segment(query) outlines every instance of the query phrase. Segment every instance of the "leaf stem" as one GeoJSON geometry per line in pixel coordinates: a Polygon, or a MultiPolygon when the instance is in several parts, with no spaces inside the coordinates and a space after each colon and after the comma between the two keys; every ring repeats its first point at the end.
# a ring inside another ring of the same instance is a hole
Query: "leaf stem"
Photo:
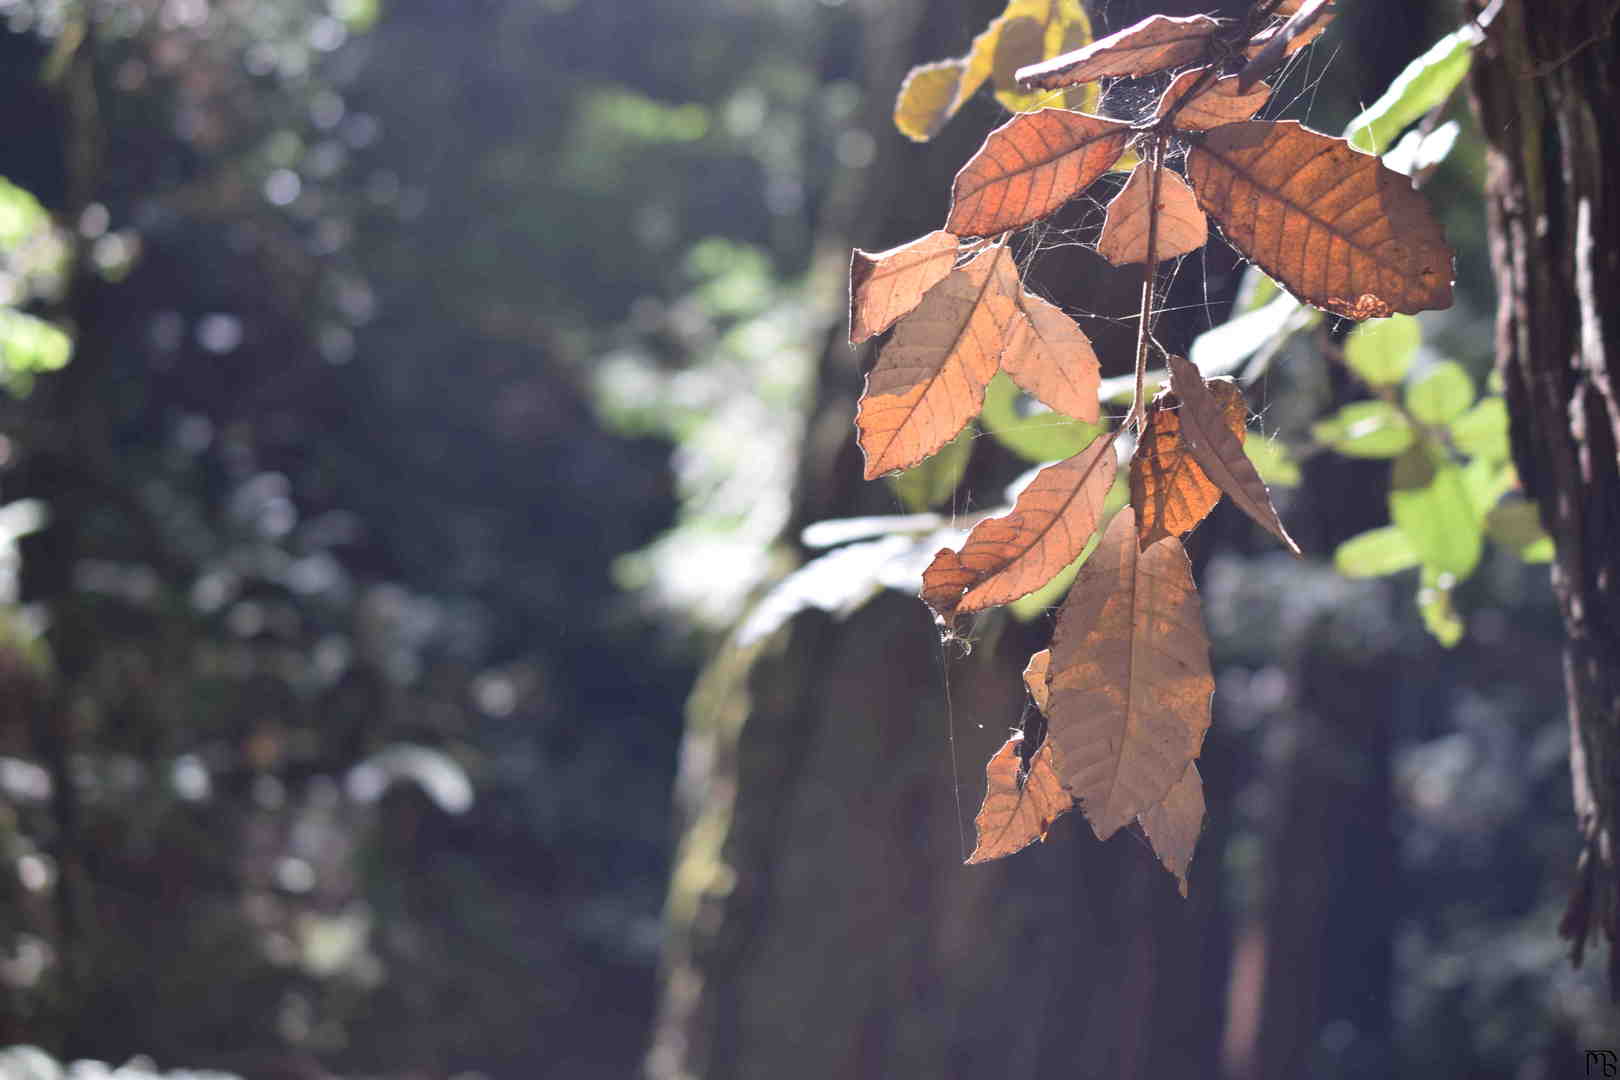
{"type": "Polygon", "coordinates": [[[1157,134],[1151,136],[1145,161],[1148,171],[1149,185],[1147,249],[1142,286],[1135,368],[1135,390],[1132,407],[1123,426],[1128,427],[1134,422],[1139,434],[1145,426],[1145,380],[1157,262],[1156,256],[1158,225],[1158,210],[1162,140],[1157,134]]]}

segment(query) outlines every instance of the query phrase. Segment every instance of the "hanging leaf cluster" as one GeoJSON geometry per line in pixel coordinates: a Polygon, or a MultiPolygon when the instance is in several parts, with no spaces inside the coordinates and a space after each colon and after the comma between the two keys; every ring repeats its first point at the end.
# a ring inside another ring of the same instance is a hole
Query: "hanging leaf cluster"
{"type": "MultiPolygon", "coordinates": [[[[1247,445],[1248,408],[1238,385],[1173,355],[1151,400],[1147,365],[1159,264],[1202,247],[1212,222],[1230,244],[1301,301],[1353,321],[1450,306],[1453,255],[1424,196],[1377,157],[1297,123],[1253,120],[1271,94],[1264,78],[1325,28],[1333,10],[1325,0],[1260,0],[1243,20],[1156,16],[1052,56],[1054,40],[1090,31],[1077,5],[1013,2],[964,59],[915,70],[901,95],[896,121],[913,138],[930,136],[977,86],[994,75],[998,92],[1059,93],[1067,105],[1097,101],[1098,80],[1175,73],[1149,119],[1135,124],[1070,106],[1021,111],[992,132],[957,174],[944,228],[891,251],[853,254],[850,341],[890,332],[866,378],[855,421],[868,480],[912,469],[956,442],[977,418],[999,437],[1060,459],[1037,472],[1005,514],[980,519],[964,537],[934,553],[922,574],[922,597],[948,635],[962,616],[1045,594],[1073,575],[1049,648],[1033,657],[1025,679],[1041,717],[991,758],[972,863],[1007,855],[1045,836],[1054,819],[1078,806],[1100,839],[1134,824],[1183,888],[1205,811],[1197,761],[1209,723],[1213,681],[1199,598],[1182,540],[1224,495],[1297,556],[1257,465],[1267,454],[1247,445]],[[1008,234],[1048,216],[1121,166],[1131,174],[1109,204],[1096,248],[1109,262],[1143,266],[1142,305],[1129,414],[1110,431],[1100,405],[1115,392],[1099,378],[1099,358],[1077,322],[1026,288],[1008,234]],[[1043,436],[1009,416],[1018,390],[1050,409],[1043,436]],[[1136,435],[1128,463],[1118,461],[1125,429],[1136,435]],[[1009,70],[1006,56],[1030,57],[1009,70]]],[[[1443,474],[1413,462],[1397,480],[1397,491],[1421,490],[1443,474]]],[[[1281,330],[1298,306],[1291,298],[1273,327],[1281,330]]]]}

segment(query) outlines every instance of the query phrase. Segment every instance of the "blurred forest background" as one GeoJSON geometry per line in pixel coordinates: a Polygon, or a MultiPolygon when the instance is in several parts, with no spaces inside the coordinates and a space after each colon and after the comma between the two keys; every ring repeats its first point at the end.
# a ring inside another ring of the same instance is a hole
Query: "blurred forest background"
{"type": "MultiPolygon", "coordinates": [[[[0,0],[0,846],[0,1044],[32,1044],[59,1058],[220,1069],[243,1077],[1012,1076],[1564,1076],[1618,1034],[1597,973],[1572,971],[1554,929],[1575,860],[1555,611],[1542,568],[1495,555],[1459,597],[1469,636],[1448,652],[1423,632],[1408,579],[1348,582],[1324,558],[1339,541],[1385,521],[1387,465],[1316,455],[1281,508],[1312,561],[1295,564],[1223,508],[1195,548],[1217,660],[1216,720],[1202,762],[1212,811],[1185,903],[1142,844],[1124,835],[1099,846],[1076,820],[1004,866],[960,868],[955,783],[971,815],[987,755],[1020,716],[1019,668],[1047,633],[1042,623],[988,622],[972,655],[943,654],[921,603],[891,591],[842,620],[812,611],[746,647],[727,635],[766,586],[803,560],[798,529],[820,519],[900,510],[888,485],[860,483],[851,422],[861,358],[842,341],[848,249],[903,243],[943,221],[951,176],[1002,112],[985,94],[927,146],[906,142],[887,119],[907,67],[961,52],[1002,5],[992,0],[0,0]]],[[[1278,96],[1319,130],[1335,131],[1458,18],[1450,1],[1353,0],[1278,96]]],[[[1478,139],[1464,139],[1431,187],[1459,253],[1459,307],[1424,320],[1426,341],[1483,377],[1491,356],[1478,139]]],[[[1304,342],[1280,355],[1252,395],[1266,433],[1296,438],[1353,389],[1304,342]]],[[[1106,366],[1135,287],[1056,234],[1034,270],[1059,300],[1090,312],[1106,366]]],[[[1224,317],[1242,269],[1214,252],[1185,265],[1164,335],[1182,343],[1224,317]]],[[[960,499],[989,504],[1024,464],[982,438],[960,499]]],[[[1094,2],[1098,34],[1192,2],[1094,2]]],[[[43,1058],[0,1053],[0,1076],[49,1076],[43,1058]]]]}

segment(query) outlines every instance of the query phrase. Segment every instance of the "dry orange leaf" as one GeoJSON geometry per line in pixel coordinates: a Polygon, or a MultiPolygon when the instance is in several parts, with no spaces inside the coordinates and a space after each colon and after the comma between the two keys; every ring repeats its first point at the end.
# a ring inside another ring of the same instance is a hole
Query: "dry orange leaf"
{"type": "MultiPolygon", "coordinates": [[[[1177,129],[1198,131],[1249,119],[1265,105],[1272,91],[1269,86],[1262,83],[1246,94],[1239,90],[1237,76],[1226,76],[1214,80],[1195,96],[1181,105],[1171,122],[1177,129]]],[[[1161,116],[1190,92],[1203,77],[1207,69],[1195,69],[1186,72],[1176,78],[1162,95],[1155,116],[1161,116]]]]}
{"type": "Polygon", "coordinates": [[[1037,708],[1044,714],[1048,704],[1047,677],[1051,655],[1051,649],[1044,649],[1032,654],[1023,672],[1023,680],[1037,708]]]}
{"type": "Polygon", "coordinates": [[[1169,259],[1196,250],[1208,240],[1208,223],[1195,195],[1180,176],[1162,167],[1158,169],[1158,217],[1153,254],[1149,253],[1151,165],[1144,161],[1133,170],[1125,185],[1109,204],[1096,250],[1116,266],[1169,259]]]}
{"type": "Polygon", "coordinates": [[[1013,510],[1004,517],[987,519],[975,526],[959,552],[941,548],[923,575],[922,597],[946,626],[958,615],[1009,602],[1038,589],[1078,557],[1100,523],[1103,502],[1118,470],[1112,434],[1100,437],[1080,453],[1042,470],[1016,500],[1013,510]]]}
{"type": "Polygon", "coordinates": [[[1189,894],[1187,877],[1195,848],[1201,832],[1206,809],[1201,778],[1196,765],[1190,763],[1182,777],[1170,790],[1160,803],[1139,815],[1137,819],[1163,866],[1177,878],[1179,890],[1183,898],[1189,894]]]}
{"type": "Polygon", "coordinates": [[[1019,280],[1010,252],[1003,246],[982,253],[933,287],[910,315],[901,320],[867,378],[856,416],[859,443],[865,458],[865,478],[869,480],[893,470],[908,468],[939,450],[980,410],[985,386],[996,371],[1009,323],[1015,317],[1019,280]]]}
{"type": "Polygon", "coordinates": [[[949,232],[938,230],[909,243],[878,253],[855,249],[851,261],[849,338],[852,345],[880,333],[917,306],[928,291],[952,270],[958,251],[958,239],[949,232]]]}
{"type": "Polygon", "coordinates": [[[1181,402],[1180,419],[1183,440],[1205,475],[1225,492],[1240,509],[1277,538],[1296,556],[1303,555],[1280,521],[1265,484],[1243,450],[1242,438],[1231,431],[1224,408],[1195,366],[1184,357],[1170,356],[1169,361],[1171,390],[1181,402]]]}
{"type": "Polygon", "coordinates": [[[1195,61],[1204,57],[1219,23],[1208,15],[1174,17],[1156,14],[1082,48],[1018,70],[1017,77],[1020,84],[1029,88],[1055,90],[1090,82],[1108,76],[1140,76],[1195,61]]]}
{"type": "Polygon", "coordinates": [[[1020,318],[1014,320],[1000,366],[1020,388],[1049,407],[1069,417],[1091,423],[1099,422],[1100,365],[1089,338],[1074,320],[1057,307],[1032,293],[1021,292],[1019,299],[1020,318]]]}
{"type": "Polygon", "coordinates": [[[1290,15],[1286,22],[1253,38],[1246,49],[1249,61],[1237,76],[1240,90],[1246,93],[1287,58],[1314,41],[1333,19],[1332,0],[1308,0],[1303,4],[1284,5],[1277,13],[1290,15]]]}
{"type": "Polygon", "coordinates": [[[1377,158],[1352,149],[1346,141],[1303,128],[1298,122],[1249,121],[1221,126],[1195,139],[1186,167],[1201,206],[1215,219],[1230,243],[1298,297],[1341,316],[1361,318],[1450,307],[1453,254],[1425,198],[1412,187],[1409,179],[1383,166],[1377,158]]]}
{"type": "Polygon", "coordinates": [[[1034,842],[1044,840],[1053,821],[1073,808],[1074,802],[1059,780],[1051,744],[1043,744],[1031,758],[1029,771],[1020,784],[1020,736],[1015,736],[1004,744],[989,761],[986,768],[987,786],[985,798],[975,819],[977,843],[966,863],[979,863],[1013,854],[1034,842]]]}
{"type": "Polygon", "coordinates": [[[989,235],[1016,228],[1049,214],[1107,172],[1124,150],[1132,132],[1129,123],[1061,109],[1042,109],[1017,115],[989,134],[982,146],[958,172],[953,185],[952,204],[946,228],[960,237],[989,235]]]}
{"type": "MultiPolygon", "coordinates": [[[[1200,523],[1219,501],[1221,492],[1198,465],[1184,439],[1180,402],[1167,390],[1156,397],[1147,410],[1145,427],[1132,458],[1130,470],[1131,504],[1135,508],[1139,546],[1142,550],[1164,537],[1185,535],[1200,523]]],[[[1224,426],[1241,442],[1246,433],[1247,407],[1240,389],[1232,381],[1223,379],[1208,384],[1211,395],[1217,400],[1224,426]]]]}
{"type": "Polygon", "coordinates": [[[1199,602],[1188,560],[1178,540],[1169,537],[1139,553],[1132,509],[1120,510],[1094,553],[1083,566],[1056,622],[1049,676],[1048,740],[1064,786],[1080,803],[1098,838],[1105,839],[1138,815],[1160,803],[1197,756],[1210,722],[1210,701],[1214,686],[1199,602]]]}

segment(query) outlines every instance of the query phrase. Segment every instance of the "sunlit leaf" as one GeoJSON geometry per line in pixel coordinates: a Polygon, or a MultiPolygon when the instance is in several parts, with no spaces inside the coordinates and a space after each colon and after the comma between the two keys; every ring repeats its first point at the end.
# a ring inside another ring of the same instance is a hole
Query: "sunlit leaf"
{"type": "Polygon", "coordinates": [[[1452,601],[1452,576],[1424,567],[1417,598],[1420,614],[1426,628],[1443,647],[1451,648],[1460,642],[1464,632],[1463,623],[1456,613],[1452,601]]]}
{"type": "Polygon", "coordinates": [[[1195,848],[1201,832],[1205,815],[1205,802],[1201,777],[1195,763],[1189,763],[1185,772],[1160,803],[1138,815],[1137,819],[1162,865],[1177,879],[1179,891],[1183,897],[1188,895],[1188,875],[1195,848]]]}
{"type": "Polygon", "coordinates": [[[1037,708],[1044,713],[1047,709],[1049,697],[1047,680],[1051,656],[1051,649],[1042,649],[1031,655],[1022,675],[1023,681],[1037,708]]]}
{"type": "Polygon", "coordinates": [[[1312,425],[1312,437],[1318,442],[1345,456],[1367,458],[1395,458],[1413,445],[1414,437],[1410,424],[1398,408],[1382,400],[1349,403],[1328,418],[1312,425]]]}
{"type": "Polygon", "coordinates": [[[866,380],[856,419],[867,480],[897,469],[910,468],[949,442],[979,410],[985,386],[996,371],[1008,325],[1016,313],[1017,272],[1007,248],[998,247],[982,253],[929,290],[919,307],[899,323],[866,380]]]}
{"type": "MultiPolygon", "coordinates": [[[[1183,536],[1197,526],[1219,501],[1222,492],[1197,463],[1183,431],[1181,402],[1167,390],[1154,399],[1147,410],[1146,423],[1130,463],[1131,504],[1135,507],[1139,544],[1143,548],[1167,536],[1183,536]]],[[[1211,387],[1219,402],[1223,423],[1241,442],[1246,432],[1247,407],[1240,389],[1229,381],[1220,381],[1211,387]]]]}
{"type": "Polygon", "coordinates": [[[1285,446],[1275,439],[1255,438],[1244,440],[1244,451],[1267,486],[1288,488],[1297,487],[1302,481],[1302,472],[1300,466],[1289,454],[1285,446]]]}
{"type": "Polygon", "coordinates": [[[1522,497],[1512,497],[1504,500],[1490,510],[1486,518],[1486,531],[1492,540],[1513,552],[1522,560],[1529,563],[1550,562],[1555,553],[1553,541],[1542,526],[1539,511],[1535,503],[1522,497]]]}
{"type": "Polygon", "coordinates": [[[1074,807],[1074,800],[1064,788],[1055,767],[1056,753],[1048,741],[1031,758],[1029,773],[1020,784],[1019,736],[1006,741],[986,766],[987,793],[975,820],[977,843],[967,862],[972,865],[1013,854],[1034,842],[1044,840],[1052,822],[1074,807]]]}
{"type": "Polygon", "coordinates": [[[1128,123],[1061,109],[1043,109],[1017,115],[991,133],[977,152],[965,164],[955,178],[947,229],[960,236],[991,235],[1024,225],[1049,214],[1107,172],[1123,151],[1132,131],[1128,123]]]}
{"type": "Polygon", "coordinates": [[[1012,601],[1038,589],[1078,556],[1100,524],[1103,501],[1118,469],[1111,435],[1073,457],[1042,470],[1017,499],[1010,515],[980,521],[960,550],[942,549],[923,575],[923,599],[947,626],[957,615],[1012,601]]]}
{"type": "Polygon", "coordinates": [[[1451,306],[1452,253],[1425,198],[1406,179],[1340,140],[1310,130],[1293,121],[1228,124],[1198,137],[1188,157],[1187,171],[1199,200],[1233,246],[1302,299],[1339,315],[1359,319],[1451,306]]]}
{"type": "Polygon", "coordinates": [[[1463,415],[1474,402],[1475,392],[1473,380],[1458,363],[1446,361],[1433,365],[1413,380],[1406,388],[1405,397],[1406,408],[1420,421],[1429,424],[1445,424],[1463,415]]]}
{"type": "Polygon", "coordinates": [[[1421,557],[1412,542],[1402,530],[1394,526],[1385,526],[1364,532],[1340,544],[1334,554],[1334,564],[1339,573],[1351,578],[1367,578],[1389,575],[1418,565],[1421,557]]]}
{"type": "Polygon", "coordinates": [[[1097,836],[1104,839],[1163,800],[1199,752],[1209,721],[1213,680],[1199,602],[1186,555],[1177,539],[1165,539],[1139,553],[1133,512],[1128,507],[1117,514],[1096,551],[1084,565],[1057,620],[1049,674],[1048,743],[1054,746],[1059,774],[1067,790],[1078,799],[1097,836]]]}
{"type": "Polygon", "coordinates": [[[1025,290],[1019,295],[1020,318],[1014,318],[1000,366],[1020,388],[1055,411],[1094,424],[1099,421],[1099,362],[1089,339],[1076,322],[1056,306],[1025,290]]]}
{"type": "Polygon", "coordinates": [[[1398,314],[1386,318],[1370,319],[1359,324],[1347,337],[1344,344],[1344,357],[1348,366],[1370,386],[1397,386],[1406,376],[1421,344],[1421,327],[1414,317],[1398,314]]]}
{"type": "Polygon", "coordinates": [[[931,288],[952,271],[959,246],[955,235],[940,230],[898,247],[874,254],[857,249],[851,254],[849,340],[853,345],[884,330],[916,307],[931,288]]]}
{"type": "Polygon", "coordinates": [[[1245,92],[1272,72],[1288,57],[1312,43],[1335,17],[1331,9],[1332,0],[1306,0],[1295,6],[1285,23],[1266,31],[1252,39],[1246,51],[1250,59],[1238,75],[1240,89],[1245,92]]]}
{"type": "Polygon", "coordinates": [[[1293,555],[1300,556],[1301,551],[1281,522],[1264,483],[1243,451],[1242,436],[1231,430],[1226,407],[1207,384],[1197,369],[1185,358],[1173,355],[1169,358],[1170,386],[1181,404],[1180,417],[1183,438],[1202,471],[1248,516],[1278,539],[1293,555]]]}
{"type": "MultiPolygon", "coordinates": [[[[1259,84],[1246,93],[1240,90],[1237,76],[1225,76],[1212,81],[1192,99],[1180,105],[1172,122],[1177,129],[1199,131],[1249,119],[1265,105],[1271,93],[1269,85],[1259,84]]],[[[1205,78],[1205,69],[1192,69],[1177,77],[1162,95],[1155,114],[1162,117],[1205,78]]]]}
{"type": "Polygon", "coordinates": [[[1420,444],[1401,455],[1395,463],[1388,497],[1392,522],[1404,532],[1425,567],[1460,581],[1466,579],[1478,564],[1483,549],[1482,520],[1458,466],[1437,456],[1420,444]]]}
{"type": "Polygon", "coordinates": [[[1188,63],[1203,57],[1219,24],[1207,15],[1173,17],[1156,14],[1080,49],[1017,71],[1019,84],[1032,88],[1059,89],[1111,76],[1139,76],[1188,63]]]}
{"type": "Polygon", "coordinates": [[[1432,47],[1409,64],[1378,99],[1350,122],[1345,132],[1352,146],[1373,153],[1383,152],[1406,127],[1449,99],[1468,72],[1474,46],[1483,40],[1483,33],[1471,23],[1442,38],[1432,47]]]}
{"type": "MultiPolygon", "coordinates": [[[[1097,246],[1097,251],[1116,266],[1147,262],[1150,256],[1148,249],[1152,179],[1150,167],[1145,163],[1133,170],[1126,183],[1110,202],[1097,246]]],[[[1157,170],[1157,219],[1152,256],[1155,262],[1186,254],[1204,245],[1208,237],[1208,223],[1193,193],[1179,175],[1167,169],[1157,170]]]]}
{"type": "Polygon", "coordinates": [[[1459,451],[1469,456],[1494,461],[1506,461],[1511,455],[1509,433],[1510,423],[1505,401],[1498,393],[1482,399],[1470,409],[1451,421],[1449,427],[1451,439],[1459,451]]]}
{"type": "Polygon", "coordinates": [[[978,87],[965,88],[963,79],[968,66],[963,59],[951,59],[913,67],[903,82],[896,101],[893,117],[896,128],[913,141],[925,141],[932,138],[959,109],[962,103],[978,87]]]}

